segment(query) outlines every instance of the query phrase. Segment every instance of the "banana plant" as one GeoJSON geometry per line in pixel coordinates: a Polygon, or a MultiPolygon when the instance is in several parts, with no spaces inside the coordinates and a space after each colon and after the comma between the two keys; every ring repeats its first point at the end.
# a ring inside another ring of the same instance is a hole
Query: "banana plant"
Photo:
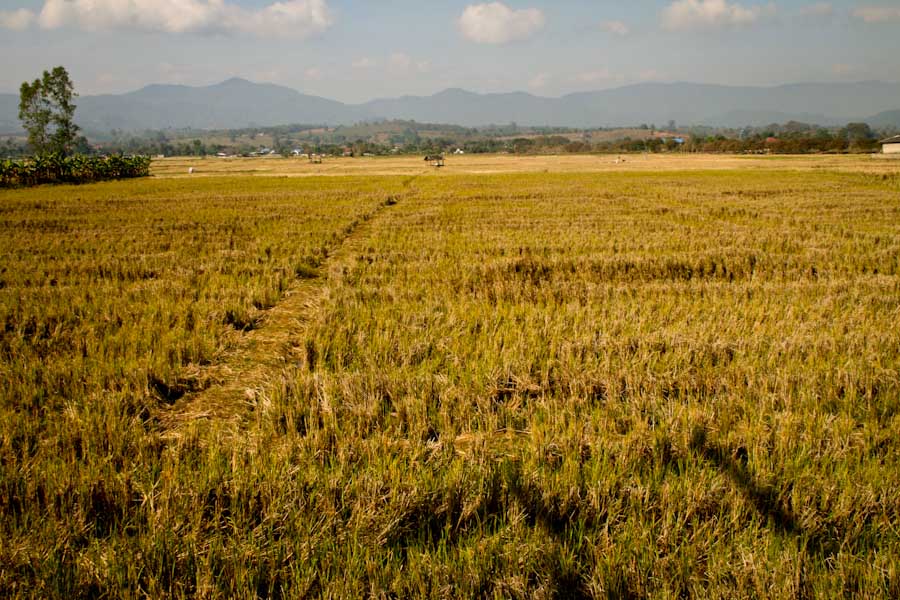
{"type": "Polygon", "coordinates": [[[125,156],[117,155],[106,157],[90,157],[82,155],[67,157],[59,153],[47,153],[22,161],[5,160],[0,163],[0,187],[31,186],[50,183],[86,183],[98,181],[149,176],[151,160],[149,156],[125,156]]]}

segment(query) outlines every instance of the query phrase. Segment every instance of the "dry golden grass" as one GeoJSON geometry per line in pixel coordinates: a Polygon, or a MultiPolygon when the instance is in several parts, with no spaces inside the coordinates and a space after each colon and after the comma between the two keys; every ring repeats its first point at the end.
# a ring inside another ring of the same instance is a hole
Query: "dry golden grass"
{"type": "Polygon", "coordinates": [[[247,406],[254,405],[288,365],[302,359],[308,324],[315,316],[321,302],[328,291],[324,275],[332,285],[338,282],[352,263],[352,257],[361,250],[360,246],[371,234],[369,221],[381,211],[395,203],[398,196],[392,196],[371,211],[363,214],[342,232],[340,237],[329,251],[327,261],[305,273],[283,292],[280,301],[263,312],[257,327],[237,337],[232,348],[222,353],[216,362],[202,368],[193,368],[188,375],[193,380],[215,382],[208,387],[186,395],[171,406],[163,407],[157,414],[167,440],[177,440],[194,421],[205,420],[237,424],[247,406]]]}
{"type": "Polygon", "coordinates": [[[439,172],[412,158],[335,160],[320,166],[283,159],[160,161],[151,180],[0,192],[0,597],[302,598],[411,597],[555,598],[560,597],[900,597],[900,206],[899,164],[862,157],[635,157],[617,165],[608,157],[455,157],[439,172]]]}
{"type": "Polygon", "coordinates": [[[446,167],[437,170],[424,162],[422,156],[343,158],[325,158],[322,164],[310,164],[307,159],[275,157],[241,158],[177,158],[155,159],[152,168],[153,175],[159,177],[188,177],[189,167],[194,169],[193,177],[226,175],[305,176],[377,175],[460,174],[547,173],[599,173],[628,172],[651,173],[655,172],[711,170],[786,170],[859,172],[888,174],[900,172],[900,161],[865,155],[836,155],[760,156],[681,154],[662,154],[588,155],[566,154],[554,156],[526,156],[495,154],[450,155],[446,157],[446,167]]]}

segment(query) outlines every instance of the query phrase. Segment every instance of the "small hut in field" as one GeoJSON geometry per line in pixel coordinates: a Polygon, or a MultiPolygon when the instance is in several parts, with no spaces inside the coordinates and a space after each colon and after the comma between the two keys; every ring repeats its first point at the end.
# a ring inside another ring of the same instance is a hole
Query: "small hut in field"
{"type": "Polygon", "coordinates": [[[882,146],[882,150],[884,154],[896,154],[900,155],[900,134],[886,139],[879,142],[882,146]]]}
{"type": "Polygon", "coordinates": [[[444,166],[444,155],[427,155],[424,160],[431,163],[435,167],[439,168],[444,166]]]}

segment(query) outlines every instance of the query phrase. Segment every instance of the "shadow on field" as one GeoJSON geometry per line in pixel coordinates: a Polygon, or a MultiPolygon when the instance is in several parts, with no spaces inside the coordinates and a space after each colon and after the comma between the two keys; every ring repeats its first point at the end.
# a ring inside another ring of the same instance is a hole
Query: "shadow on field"
{"type": "Polygon", "coordinates": [[[748,466],[749,456],[746,448],[740,447],[732,452],[707,439],[705,430],[699,430],[692,435],[691,445],[692,449],[730,478],[734,485],[753,505],[759,514],[766,519],[782,535],[797,537],[801,541],[805,541],[806,550],[823,558],[833,557],[839,549],[836,540],[828,539],[823,533],[805,530],[792,510],[778,494],[779,489],[789,489],[791,484],[783,485],[763,485],[758,482],[748,466]]]}
{"type": "MultiPolygon", "coordinates": [[[[518,464],[513,464],[507,475],[507,482],[509,493],[525,511],[524,517],[531,528],[541,527],[555,543],[558,548],[570,546],[572,541],[568,533],[573,524],[580,522],[588,529],[596,527],[604,516],[597,514],[581,502],[569,502],[559,497],[547,496],[538,485],[524,477],[518,464]]],[[[573,548],[577,561],[567,566],[562,560],[552,560],[551,567],[556,586],[555,598],[563,598],[577,600],[592,598],[593,596],[587,586],[590,575],[585,566],[590,565],[589,557],[581,554],[587,550],[587,546],[573,548]]],[[[631,593],[624,580],[612,583],[611,597],[630,597],[631,593]]]]}
{"type": "MultiPolygon", "coordinates": [[[[582,502],[556,494],[547,494],[537,483],[522,473],[521,465],[513,460],[498,465],[490,472],[482,489],[482,497],[476,510],[468,511],[464,494],[449,490],[425,494],[406,502],[401,512],[393,520],[393,525],[385,535],[384,544],[396,551],[405,563],[412,548],[436,548],[442,544],[454,546],[474,535],[486,531],[499,532],[509,526],[510,514],[521,515],[529,528],[543,531],[550,542],[536,561],[538,566],[532,576],[540,573],[546,576],[551,590],[550,597],[579,600],[593,597],[587,585],[591,578],[588,545],[574,543],[572,530],[578,522],[588,531],[597,526],[603,517],[586,508],[582,502]]],[[[491,572],[484,572],[478,597],[506,596],[503,587],[498,587],[491,572]]],[[[613,590],[611,597],[633,597],[624,578],[610,585],[613,590]]],[[[538,581],[534,579],[529,582],[536,586],[538,581]]]]}

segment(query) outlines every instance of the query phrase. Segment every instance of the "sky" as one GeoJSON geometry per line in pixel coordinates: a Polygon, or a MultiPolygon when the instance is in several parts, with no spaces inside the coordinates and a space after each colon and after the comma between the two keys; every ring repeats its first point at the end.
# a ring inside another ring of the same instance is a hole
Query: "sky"
{"type": "Polygon", "coordinates": [[[505,0],[501,2],[427,0],[0,0],[0,56],[8,57],[0,68],[0,92],[15,93],[22,81],[36,78],[42,70],[61,64],[67,68],[80,94],[123,93],[153,83],[208,85],[233,77],[285,85],[306,93],[353,103],[384,97],[432,94],[451,87],[481,92],[525,91],[547,97],[650,81],[680,81],[734,85],[776,85],[786,83],[878,80],[900,81],[900,0],[836,1],[766,0],[505,0]]]}

